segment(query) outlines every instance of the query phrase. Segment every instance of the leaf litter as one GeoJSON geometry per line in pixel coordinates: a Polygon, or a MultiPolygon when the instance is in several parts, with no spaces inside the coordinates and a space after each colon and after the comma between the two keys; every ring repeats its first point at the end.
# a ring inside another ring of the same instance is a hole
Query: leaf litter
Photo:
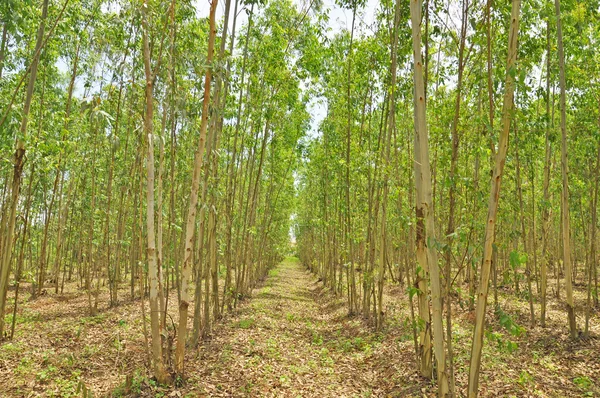
{"type": "MultiPolygon", "coordinates": [[[[287,259],[271,272],[265,282],[246,300],[214,326],[212,333],[197,350],[187,350],[185,383],[179,387],[156,386],[147,370],[139,300],[131,300],[125,290],[119,292],[126,299],[116,308],[101,307],[109,301],[106,291],[100,294],[98,315],[91,317],[87,311],[87,295],[73,287],[64,295],[46,295],[20,305],[15,340],[0,344],[0,397],[80,397],[82,385],[96,396],[193,397],[435,397],[436,392],[434,384],[418,375],[409,320],[408,297],[402,286],[386,286],[386,323],[382,331],[375,331],[362,317],[348,316],[346,300],[331,293],[295,259],[287,259]],[[126,378],[131,380],[125,390],[126,378]]],[[[570,341],[565,325],[564,312],[557,302],[549,302],[547,328],[528,327],[527,300],[502,291],[499,299],[502,309],[526,331],[517,336],[511,334],[499,323],[491,303],[488,308],[488,333],[485,343],[480,386],[480,397],[567,397],[600,396],[600,345],[597,310],[593,315],[591,338],[570,341]],[[507,351],[509,341],[517,348],[507,351]]],[[[453,316],[453,337],[458,396],[465,396],[472,327],[472,313],[455,305],[453,316]]],[[[169,307],[170,313],[176,313],[176,292],[171,293],[169,307]]],[[[577,303],[582,307],[581,291],[577,303]]]]}

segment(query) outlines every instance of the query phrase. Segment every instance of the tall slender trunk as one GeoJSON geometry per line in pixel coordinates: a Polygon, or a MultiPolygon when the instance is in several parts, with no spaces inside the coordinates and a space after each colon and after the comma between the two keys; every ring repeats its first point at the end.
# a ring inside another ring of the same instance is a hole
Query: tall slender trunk
{"type": "MultiPolygon", "coordinates": [[[[210,126],[211,131],[209,135],[212,141],[212,147],[207,158],[207,169],[210,173],[207,172],[207,177],[210,177],[210,185],[214,187],[218,187],[218,171],[219,163],[217,154],[219,150],[221,130],[222,126],[223,112],[225,108],[225,97],[227,94],[227,85],[225,88],[224,99],[221,98],[223,89],[223,76],[218,73],[215,77],[214,101],[216,105],[215,117],[212,118],[210,126]]],[[[217,243],[216,230],[218,221],[216,192],[216,188],[212,188],[209,193],[209,202],[208,207],[209,213],[208,234],[207,238],[208,248],[208,263],[212,284],[213,319],[216,320],[220,318],[219,290],[218,277],[218,268],[217,243]]],[[[227,33],[228,29],[224,28],[221,35],[219,52],[216,58],[221,61],[224,60],[225,48],[227,41],[227,33]]],[[[223,20],[224,27],[228,27],[231,0],[226,0],[225,7],[225,14],[223,20]]],[[[228,73],[231,63],[227,63],[226,75],[228,73]]],[[[206,305],[208,309],[208,301],[207,300],[206,305]]]]}
{"type": "Polygon", "coordinates": [[[493,75],[492,52],[492,28],[491,9],[493,0],[486,0],[486,11],[485,15],[486,21],[486,48],[487,82],[489,110],[489,128],[487,132],[487,136],[490,149],[492,162],[495,154],[495,146],[493,142],[494,126],[494,116],[495,112],[494,99],[493,75]]]}
{"type": "Polygon", "coordinates": [[[6,57],[6,50],[8,37],[8,23],[4,21],[2,31],[2,36],[0,44],[0,80],[2,77],[3,69],[4,65],[4,61],[6,57]]]}
{"type": "Polygon", "coordinates": [[[544,169],[543,192],[542,223],[542,254],[540,271],[541,287],[541,295],[540,299],[541,305],[540,323],[543,328],[546,324],[547,274],[547,269],[549,261],[548,244],[548,237],[550,209],[550,195],[549,190],[551,165],[552,161],[552,149],[550,141],[551,116],[550,111],[550,25],[548,16],[546,30],[546,97],[546,108],[545,112],[546,116],[545,133],[545,154],[544,169]]]}
{"type": "Polygon", "coordinates": [[[179,375],[183,375],[185,346],[187,334],[187,323],[189,303],[189,286],[191,274],[191,269],[194,229],[197,211],[198,193],[206,139],[207,128],[210,115],[209,114],[210,93],[212,76],[213,61],[213,57],[216,33],[216,11],[218,0],[212,0],[210,9],[208,50],[206,62],[208,66],[206,70],[204,85],[204,93],[200,131],[200,135],[198,141],[198,147],[195,154],[194,161],[194,166],[185,228],[184,255],[181,271],[181,299],[179,305],[179,313],[178,338],[176,348],[176,357],[175,370],[179,375]]]}
{"type": "Polygon", "coordinates": [[[349,289],[348,293],[349,297],[349,313],[354,314],[356,310],[356,297],[355,268],[353,254],[353,247],[352,230],[351,225],[352,221],[350,195],[350,181],[351,137],[352,112],[351,97],[351,72],[354,34],[356,14],[356,5],[354,5],[352,11],[352,18],[351,33],[348,57],[347,84],[347,122],[346,131],[345,188],[345,202],[346,206],[345,221],[347,261],[349,269],[349,289]]]}
{"type": "Polygon", "coordinates": [[[560,0],[555,0],[555,7],[557,22],[557,39],[559,70],[560,98],[560,102],[561,120],[560,124],[561,132],[561,163],[562,185],[561,205],[562,213],[562,237],[563,249],[562,253],[565,275],[566,301],[567,315],[569,323],[570,333],[572,338],[577,338],[577,330],[573,297],[572,269],[570,231],[570,223],[568,181],[567,144],[566,117],[566,90],[565,63],[560,6],[560,0]]]}
{"type": "Polygon", "coordinates": [[[10,339],[13,340],[16,323],[16,317],[18,305],[20,283],[24,260],[25,248],[29,231],[29,216],[31,208],[32,189],[35,169],[35,163],[31,163],[30,173],[25,206],[25,216],[23,222],[23,228],[21,240],[21,245],[17,262],[17,268],[15,278],[16,283],[12,322],[11,327],[10,339]]]}
{"type": "MultiPolygon", "coordinates": [[[[597,216],[598,192],[600,181],[600,141],[598,145],[596,164],[594,168],[594,185],[590,207],[591,216],[590,233],[590,258],[588,262],[587,279],[587,295],[585,319],[585,327],[584,332],[586,337],[589,337],[589,324],[592,308],[592,281],[595,270],[597,266],[596,232],[597,226],[597,216]]],[[[594,296],[597,301],[597,294],[594,296]]]]}
{"type": "MultiPolygon", "coordinates": [[[[417,141],[419,132],[417,122],[417,102],[421,101],[424,105],[424,87],[421,94],[415,92],[414,109],[415,131],[413,146],[414,146],[413,160],[415,187],[416,233],[415,242],[415,253],[418,265],[416,270],[415,283],[418,289],[418,308],[419,316],[421,323],[419,341],[420,373],[423,377],[431,378],[433,370],[431,344],[432,337],[431,324],[431,318],[429,306],[429,292],[428,288],[429,270],[425,245],[425,232],[422,191],[420,187],[422,180],[422,168],[418,166],[422,163],[420,150],[417,141]]],[[[421,0],[410,0],[413,49],[415,60],[414,82],[416,90],[417,65],[419,69],[419,75],[422,76],[421,43],[421,0]]]]}
{"type": "Polygon", "coordinates": [[[498,150],[495,156],[495,164],[491,181],[490,193],[488,205],[488,214],[486,220],[483,260],[477,297],[476,315],[470,363],[468,389],[467,393],[469,398],[475,398],[478,394],[479,373],[481,362],[487,300],[491,270],[497,212],[503,171],[506,159],[512,115],[515,84],[513,69],[517,58],[517,48],[519,28],[521,0],[513,0],[512,5],[508,47],[505,90],[503,102],[502,117],[502,129],[498,143],[498,150]]]}
{"type": "Polygon", "coordinates": [[[521,235],[524,252],[527,254],[526,267],[526,276],[528,287],[528,297],[530,312],[530,323],[532,327],[535,325],[535,316],[533,302],[532,280],[531,265],[531,260],[529,259],[529,255],[527,243],[527,237],[525,223],[525,213],[524,215],[525,208],[523,200],[521,172],[519,153],[519,148],[520,142],[517,129],[515,125],[515,149],[516,171],[516,182],[519,204],[519,214],[521,229],[521,235]]]}
{"type": "MultiPolygon", "coordinates": [[[[225,280],[223,288],[223,299],[221,305],[221,312],[223,312],[225,305],[231,311],[231,306],[232,290],[231,292],[233,266],[232,265],[232,224],[233,216],[230,212],[230,199],[229,190],[231,189],[230,182],[230,166],[229,163],[227,167],[226,186],[225,217],[227,226],[226,231],[225,243],[226,247],[224,259],[226,269],[225,280]]],[[[227,99],[229,91],[229,81],[231,66],[231,62],[228,61],[225,75],[224,92],[221,109],[225,109],[227,99]]],[[[237,18],[238,1],[234,0],[235,4],[233,13],[232,32],[230,40],[229,52],[233,53],[235,38],[235,33],[237,18]]],[[[221,113],[219,122],[217,128],[220,135],[223,127],[223,114],[221,113]]],[[[227,19],[229,18],[230,0],[226,4],[227,19]]],[[[234,151],[236,150],[237,140],[237,135],[234,138],[234,151]]],[[[233,157],[232,155],[231,166],[233,166],[233,157]]]]}
{"type": "Polygon", "coordinates": [[[452,260],[453,235],[455,231],[456,193],[458,180],[457,175],[459,142],[458,127],[460,116],[460,111],[463,81],[464,63],[464,54],[468,20],[469,0],[463,0],[462,5],[462,12],[458,60],[458,75],[454,113],[451,136],[452,136],[452,148],[450,170],[450,185],[448,193],[448,223],[446,231],[446,236],[448,241],[444,255],[445,266],[446,326],[446,331],[448,355],[448,364],[449,390],[448,395],[452,398],[455,394],[454,365],[453,364],[451,302],[452,278],[451,280],[452,260]]]}
{"type": "Polygon", "coordinates": [[[157,210],[156,218],[157,238],[156,244],[157,246],[156,255],[158,276],[159,292],[159,297],[160,317],[161,328],[165,328],[167,311],[165,299],[164,267],[163,262],[164,258],[163,235],[163,181],[165,157],[165,149],[164,142],[167,114],[167,104],[163,103],[163,112],[160,132],[158,137],[159,145],[159,160],[158,173],[157,196],[157,202],[156,206],[157,210]]]}
{"type": "MultiPolygon", "coordinates": [[[[61,219],[65,224],[68,213],[69,200],[71,196],[73,185],[73,176],[69,184],[67,203],[64,210],[62,210],[63,215],[61,218],[61,207],[59,203],[59,222],[57,236],[55,267],[55,279],[56,283],[55,292],[58,293],[58,276],[59,276],[61,260],[62,238],[63,227],[61,224],[61,219]]],[[[67,99],[65,107],[64,127],[66,132],[68,130],[71,107],[75,81],[77,74],[80,47],[80,43],[78,43],[73,62],[71,77],[68,88],[67,99]]],[[[57,172],[61,172],[61,184],[63,183],[64,177],[64,172],[61,167],[61,162],[63,155],[62,150],[59,155],[59,160],[57,166],[57,172]]],[[[64,141],[65,138],[64,133],[60,139],[64,141]]]]}
{"type": "MultiPolygon", "coordinates": [[[[71,177],[71,178],[67,192],[66,202],[62,207],[62,215],[59,214],[58,230],[56,248],[54,269],[55,273],[56,286],[55,293],[58,293],[58,282],[61,266],[63,260],[62,255],[62,250],[64,238],[63,235],[63,231],[67,224],[71,229],[73,223],[68,224],[69,214],[69,210],[72,206],[73,189],[75,185],[75,178],[71,177]]],[[[61,294],[62,294],[64,286],[64,272],[61,284],[61,294]]]]}
{"type": "Polygon", "coordinates": [[[387,237],[386,224],[387,204],[389,189],[388,177],[390,165],[389,165],[391,138],[394,133],[396,126],[395,114],[396,110],[395,96],[397,81],[397,59],[398,29],[400,21],[400,14],[401,0],[396,0],[395,3],[393,21],[391,43],[391,65],[390,72],[391,76],[390,83],[391,88],[390,93],[388,120],[387,138],[384,145],[383,173],[382,180],[384,185],[383,189],[380,240],[380,253],[378,273],[378,310],[375,317],[377,328],[383,327],[383,290],[385,271],[385,266],[387,258],[387,237]]]}
{"type": "MultiPolygon", "coordinates": [[[[238,270],[239,262],[234,262],[238,259],[232,255],[234,251],[233,242],[234,229],[233,225],[234,217],[234,210],[237,186],[237,179],[238,173],[234,171],[238,161],[238,153],[243,153],[244,147],[244,140],[243,138],[238,152],[238,144],[240,125],[242,113],[242,101],[244,89],[245,74],[248,55],[248,46],[253,15],[254,3],[252,3],[248,18],[248,22],[242,62],[242,68],[240,82],[240,90],[238,100],[238,106],[236,114],[236,124],[235,124],[233,145],[231,159],[228,165],[226,219],[227,219],[226,242],[226,247],[225,260],[227,267],[232,269],[235,274],[235,282],[236,288],[230,286],[226,280],[225,286],[229,291],[225,298],[228,307],[232,307],[232,301],[237,304],[238,290],[240,276],[238,270]]],[[[234,11],[234,22],[238,12],[234,11]]]]}
{"type": "Polygon", "coordinates": [[[61,180],[62,173],[57,169],[54,181],[49,205],[46,212],[46,216],[44,222],[44,228],[40,259],[40,266],[37,284],[37,295],[39,296],[43,289],[46,277],[47,265],[47,255],[48,237],[49,227],[51,222],[54,205],[59,187],[59,183],[61,180]]]}
{"type": "Polygon", "coordinates": [[[418,257],[421,268],[429,270],[431,287],[432,312],[434,347],[437,367],[438,397],[447,397],[449,390],[444,345],[444,336],[442,320],[442,304],[440,275],[436,245],[434,215],[432,199],[431,171],[430,169],[426,112],[425,92],[421,51],[421,18],[422,0],[411,0],[410,4],[414,65],[414,85],[415,89],[414,106],[414,117],[415,137],[414,141],[415,155],[414,165],[416,188],[416,212],[423,220],[424,228],[421,232],[422,243],[416,249],[423,252],[418,257]]]}
{"type": "MultiPolygon", "coordinates": [[[[49,0],[44,0],[42,8],[42,18],[37,32],[36,41],[36,51],[32,61],[20,128],[20,133],[16,141],[16,148],[14,158],[14,164],[6,232],[2,246],[3,250],[0,260],[0,314],[5,314],[6,297],[14,237],[16,220],[16,213],[21,185],[22,173],[25,157],[25,140],[27,133],[27,128],[36,78],[48,9],[49,0]]],[[[2,336],[4,331],[4,317],[0,315],[0,336],[2,336]]]]}
{"type": "MultiPolygon", "coordinates": [[[[112,139],[111,145],[109,165],[108,180],[106,191],[107,202],[106,207],[105,229],[104,244],[106,251],[106,269],[109,286],[110,302],[111,306],[117,305],[118,280],[118,275],[116,271],[118,268],[118,257],[114,263],[111,260],[112,254],[110,240],[110,229],[111,213],[112,195],[114,168],[117,146],[118,134],[120,125],[122,100],[124,78],[121,76],[118,95],[116,115],[114,127],[110,138],[112,139]]],[[[125,53],[119,69],[123,75],[125,62],[126,62],[129,50],[129,40],[128,40],[125,53]]],[[[121,211],[119,211],[119,219],[121,216],[121,211]]]]}
{"type": "MultiPolygon", "coordinates": [[[[174,225],[175,223],[175,190],[176,186],[175,171],[175,162],[177,141],[176,140],[177,115],[175,103],[175,95],[177,88],[177,83],[175,71],[175,65],[176,61],[175,52],[176,25],[175,20],[175,0],[173,0],[171,11],[170,42],[169,55],[170,61],[168,65],[169,73],[170,95],[170,187],[169,210],[169,232],[171,249],[169,263],[166,268],[166,299],[165,306],[168,307],[169,293],[169,271],[171,267],[175,275],[170,279],[174,280],[177,286],[178,299],[180,299],[179,273],[178,268],[175,264],[178,264],[178,256],[179,252],[174,225]]],[[[167,321],[163,318],[163,324],[167,321]]]]}
{"type": "MultiPolygon", "coordinates": [[[[594,279],[594,304],[597,308],[599,304],[598,292],[598,267],[596,255],[596,237],[597,216],[598,194],[599,187],[600,181],[600,141],[598,144],[598,150],[596,171],[595,180],[594,203],[594,212],[592,213],[594,230],[592,234],[593,244],[592,249],[592,263],[593,269],[592,271],[594,279]]],[[[600,117],[599,115],[598,124],[600,128],[600,117]]],[[[600,99],[599,101],[599,109],[600,107],[600,99]]]]}
{"type": "Polygon", "coordinates": [[[156,258],[156,253],[154,185],[155,181],[154,164],[154,152],[153,109],[154,105],[153,90],[154,75],[151,69],[151,56],[148,36],[147,7],[147,1],[145,0],[142,9],[142,20],[143,28],[142,32],[144,68],[146,80],[145,84],[146,110],[144,120],[144,132],[146,136],[148,148],[146,162],[146,212],[147,246],[148,276],[150,292],[150,315],[151,321],[152,351],[154,374],[160,384],[170,383],[170,377],[164,366],[162,352],[162,344],[160,318],[160,296],[159,273],[156,258]]]}

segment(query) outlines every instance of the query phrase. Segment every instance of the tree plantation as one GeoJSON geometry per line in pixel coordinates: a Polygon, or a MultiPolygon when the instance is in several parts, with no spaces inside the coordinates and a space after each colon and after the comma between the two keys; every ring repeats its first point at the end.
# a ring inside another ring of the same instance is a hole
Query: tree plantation
{"type": "Polygon", "coordinates": [[[593,0],[1,0],[0,13],[0,397],[600,397],[600,338],[598,202],[600,173],[600,1],[593,0]]]}

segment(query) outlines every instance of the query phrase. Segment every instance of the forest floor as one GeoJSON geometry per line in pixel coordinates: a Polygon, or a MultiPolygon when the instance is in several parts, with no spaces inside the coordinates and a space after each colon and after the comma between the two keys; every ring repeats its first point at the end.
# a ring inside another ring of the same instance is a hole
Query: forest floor
{"type": "MultiPolygon", "coordinates": [[[[349,317],[345,300],[334,296],[295,259],[289,258],[270,271],[266,281],[242,304],[213,328],[212,334],[197,351],[190,350],[186,360],[185,384],[180,387],[158,387],[145,370],[146,351],[141,318],[140,300],[127,300],[113,308],[100,305],[98,316],[89,317],[86,293],[74,286],[62,295],[49,294],[20,304],[14,340],[0,344],[0,397],[79,397],[84,386],[93,392],[95,397],[111,396],[156,397],[435,397],[435,387],[417,374],[406,288],[392,286],[386,293],[386,326],[382,331],[376,332],[359,317],[349,317]]],[[[528,301],[502,292],[499,301],[504,312],[495,312],[490,302],[480,385],[480,397],[563,397],[600,396],[600,345],[598,312],[594,314],[591,339],[570,340],[565,326],[566,318],[559,302],[549,302],[547,329],[528,327],[528,301]]],[[[464,396],[472,329],[472,312],[455,305],[453,338],[458,394],[464,396]]],[[[176,294],[172,294],[169,307],[170,313],[176,313],[176,294]]],[[[98,301],[105,304],[109,299],[103,291],[98,301]]],[[[577,297],[579,305],[584,298],[581,291],[577,297]]]]}

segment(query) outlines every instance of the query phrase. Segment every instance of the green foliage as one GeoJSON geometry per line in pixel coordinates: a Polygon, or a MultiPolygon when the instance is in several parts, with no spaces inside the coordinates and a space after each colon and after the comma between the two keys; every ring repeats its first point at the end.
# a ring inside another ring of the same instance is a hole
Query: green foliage
{"type": "Polygon", "coordinates": [[[322,335],[317,332],[318,331],[313,330],[312,333],[312,341],[311,341],[313,345],[317,345],[318,346],[323,345],[323,339],[322,335]]]}
{"type": "Polygon", "coordinates": [[[504,338],[502,334],[500,333],[490,331],[486,331],[486,336],[491,342],[495,342],[497,349],[503,352],[511,354],[515,352],[518,348],[518,344],[510,340],[504,338]]]}
{"type": "Polygon", "coordinates": [[[54,379],[55,374],[58,372],[58,368],[55,366],[51,364],[49,364],[41,370],[36,374],[36,379],[41,383],[46,383],[51,380],[54,379]]]}
{"type": "Polygon", "coordinates": [[[495,306],[495,314],[501,326],[509,332],[512,336],[517,337],[521,337],[525,333],[525,329],[514,322],[510,316],[505,312],[504,312],[500,306],[495,306]]]}
{"type": "Polygon", "coordinates": [[[291,322],[295,321],[296,319],[297,321],[297,318],[295,314],[290,312],[286,313],[286,319],[291,322]]]}
{"type": "Polygon", "coordinates": [[[584,396],[590,396],[590,397],[594,396],[594,390],[593,392],[594,382],[587,376],[578,376],[573,379],[573,383],[583,392],[584,392],[584,396]]]}
{"type": "Polygon", "coordinates": [[[509,257],[509,261],[512,268],[514,270],[518,268],[522,265],[527,263],[528,257],[526,253],[520,253],[516,251],[511,251],[509,257]]]}
{"type": "Polygon", "coordinates": [[[112,396],[116,398],[119,397],[125,397],[130,394],[138,395],[142,393],[143,385],[147,382],[147,378],[144,375],[143,371],[136,369],[133,373],[130,380],[126,381],[112,392],[112,396]]]}
{"type": "Polygon", "coordinates": [[[526,371],[524,370],[520,372],[518,382],[519,384],[524,385],[531,384],[534,380],[533,376],[526,371]]]}
{"type": "Polygon", "coordinates": [[[243,318],[245,319],[241,319],[237,324],[237,327],[243,329],[247,329],[252,328],[255,324],[255,320],[252,318],[243,318]]]}
{"type": "Polygon", "coordinates": [[[415,294],[419,295],[419,294],[423,293],[416,287],[414,286],[411,286],[407,287],[407,292],[409,296],[410,299],[412,300],[415,294]]]}

